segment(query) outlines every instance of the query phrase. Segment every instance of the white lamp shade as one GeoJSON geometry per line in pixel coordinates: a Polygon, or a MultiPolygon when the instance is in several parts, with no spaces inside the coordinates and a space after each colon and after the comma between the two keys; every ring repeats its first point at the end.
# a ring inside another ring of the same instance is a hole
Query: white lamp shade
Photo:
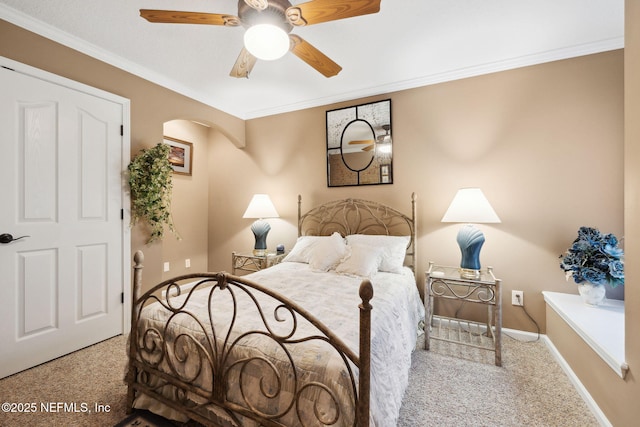
{"type": "Polygon", "coordinates": [[[501,223],[500,219],[482,192],[480,188],[463,188],[458,190],[448,209],[440,222],[480,223],[501,223]]]}
{"type": "Polygon", "coordinates": [[[242,218],[275,218],[280,217],[276,210],[275,207],[267,194],[255,194],[252,198],[242,218]]]}
{"type": "Polygon", "coordinates": [[[273,60],[278,59],[287,53],[290,47],[290,42],[288,34],[280,27],[270,24],[258,24],[246,29],[244,36],[244,44],[247,50],[254,56],[262,60],[273,60]]]}

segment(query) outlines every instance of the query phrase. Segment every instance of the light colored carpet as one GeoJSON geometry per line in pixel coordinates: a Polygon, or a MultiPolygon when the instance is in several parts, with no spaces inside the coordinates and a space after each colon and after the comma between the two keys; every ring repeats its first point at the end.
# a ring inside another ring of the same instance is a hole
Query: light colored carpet
{"type": "Polygon", "coordinates": [[[36,404],[37,408],[36,412],[0,412],[0,426],[17,426],[86,427],[113,426],[126,417],[126,387],[123,381],[127,361],[125,336],[119,336],[1,380],[0,381],[0,401],[21,404],[36,404]],[[41,409],[41,404],[58,403],[67,404],[67,409],[63,405],[58,412],[47,412],[41,409]],[[95,412],[95,404],[109,405],[109,411],[95,412]],[[90,411],[82,412],[82,403],[85,403],[90,411]],[[74,412],[73,405],[74,404],[79,412],[74,412]]]}
{"type": "Polygon", "coordinates": [[[430,352],[422,350],[423,340],[413,355],[409,386],[405,394],[398,427],[426,426],[451,427],[470,426],[531,426],[578,427],[599,426],[598,422],[542,341],[522,342],[503,334],[502,368],[495,366],[493,352],[432,340],[430,352]]]}
{"type": "MultiPolygon", "coordinates": [[[[523,343],[504,337],[503,367],[493,366],[493,353],[434,341],[430,352],[424,351],[421,346],[414,352],[410,383],[401,409],[399,426],[457,426],[598,426],[597,422],[542,342],[523,343]]],[[[126,363],[125,337],[119,336],[7,378],[0,380],[0,401],[5,402],[37,404],[36,413],[20,413],[0,412],[0,426],[64,426],[111,427],[126,417],[125,409],[126,387],[123,382],[126,363]],[[65,403],[60,412],[42,412],[40,404],[65,403]],[[95,404],[109,407],[108,411],[95,412],[95,404]],[[89,409],[83,413],[83,403],[89,409]],[[75,404],[76,412],[70,411],[75,404]]]]}

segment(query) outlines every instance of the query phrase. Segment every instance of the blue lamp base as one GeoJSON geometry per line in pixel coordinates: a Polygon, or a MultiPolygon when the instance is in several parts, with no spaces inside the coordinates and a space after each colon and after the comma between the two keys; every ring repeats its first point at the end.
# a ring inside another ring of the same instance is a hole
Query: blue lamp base
{"type": "Polygon", "coordinates": [[[268,222],[261,219],[259,219],[252,224],[251,229],[255,237],[255,242],[253,254],[257,256],[262,256],[266,255],[267,251],[267,246],[266,241],[267,235],[271,228],[268,222]]]}
{"type": "Polygon", "coordinates": [[[461,228],[457,236],[457,241],[459,245],[462,257],[460,265],[461,269],[460,277],[468,279],[478,279],[480,276],[480,272],[481,266],[479,258],[481,248],[485,241],[483,233],[472,224],[467,224],[461,228]]]}

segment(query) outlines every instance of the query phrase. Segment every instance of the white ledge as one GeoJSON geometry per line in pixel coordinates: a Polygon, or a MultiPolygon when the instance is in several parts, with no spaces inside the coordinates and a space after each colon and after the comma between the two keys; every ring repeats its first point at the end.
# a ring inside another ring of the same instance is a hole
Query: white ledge
{"type": "Polygon", "coordinates": [[[624,311],[624,301],[606,299],[600,306],[592,307],[584,304],[579,295],[543,291],[542,293],[546,302],[619,376],[624,378],[629,368],[625,360],[624,342],[625,338],[624,311]]]}

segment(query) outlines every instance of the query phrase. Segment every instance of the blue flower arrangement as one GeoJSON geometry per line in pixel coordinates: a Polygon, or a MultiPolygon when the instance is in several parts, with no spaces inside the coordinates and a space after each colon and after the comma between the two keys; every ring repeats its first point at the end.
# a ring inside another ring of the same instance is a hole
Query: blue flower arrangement
{"type": "Polygon", "coordinates": [[[602,235],[598,229],[584,226],[578,230],[578,236],[565,254],[560,256],[561,260],[560,266],[566,273],[566,278],[572,277],[576,284],[587,282],[597,285],[609,284],[613,287],[624,284],[624,273],[623,250],[618,247],[618,239],[612,234],[602,235]]]}

